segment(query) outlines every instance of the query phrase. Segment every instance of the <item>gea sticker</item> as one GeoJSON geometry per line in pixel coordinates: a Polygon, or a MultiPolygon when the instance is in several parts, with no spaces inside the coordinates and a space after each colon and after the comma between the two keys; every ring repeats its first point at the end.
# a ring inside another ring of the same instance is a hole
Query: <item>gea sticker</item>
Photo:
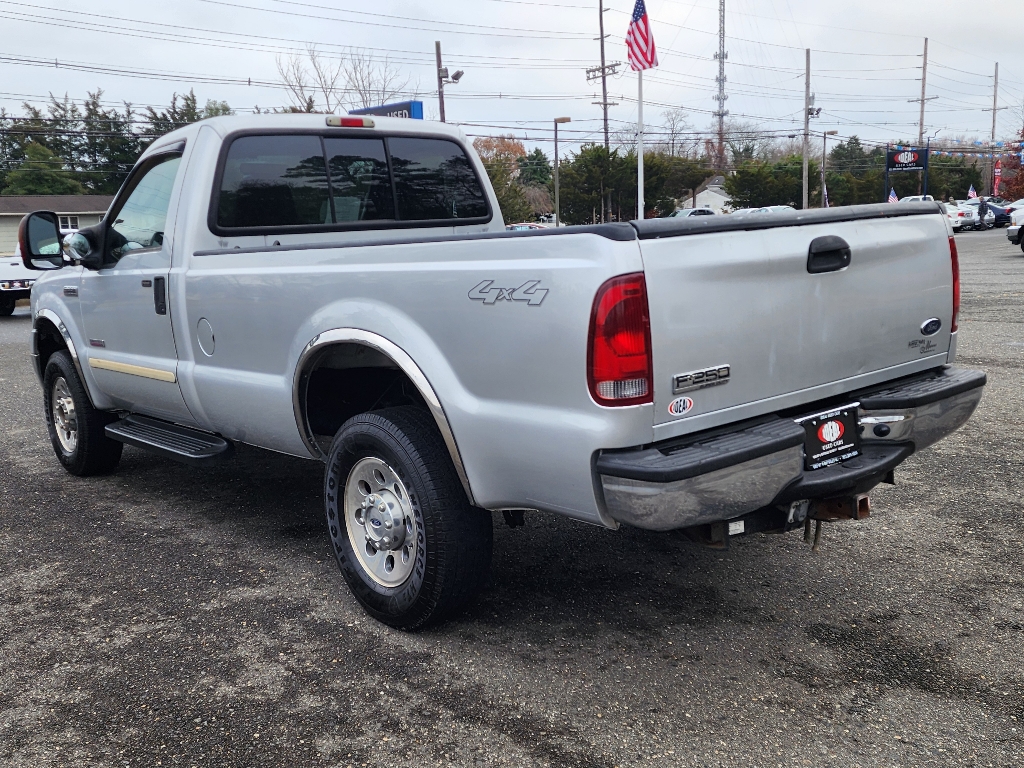
{"type": "Polygon", "coordinates": [[[692,409],[694,405],[694,401],[688,397],[678,397],[669,404],[668,409],[669,415],[678,416],[683,415],[692,409]]]}

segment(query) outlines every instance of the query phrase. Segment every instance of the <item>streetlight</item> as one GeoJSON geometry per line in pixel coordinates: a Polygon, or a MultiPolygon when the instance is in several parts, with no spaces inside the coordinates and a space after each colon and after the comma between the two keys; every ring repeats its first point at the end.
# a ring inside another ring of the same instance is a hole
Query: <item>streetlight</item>
{"type": "Polygon", "coordinates": [[[823,131],[823,153],[821,171],[822,208],[827,207],[827,195],[825,183],[825,173],[827,158],[827,137],[831,135],[838,135],[838,130],[823,131]]]}
{"type": "Polygon", "coordinates": [[[465,73],[460,69],[449,77],[449,71],[447,67],[442,66],[441,44],[440,41],[435,41],[435,48],[437,71],[438,92],[440,115],[440,121],[445,123],[444,84],[457,84],[465,73]]]}
{"type": "Polygon", "coordinates": [[[571,122],[571,117],[559,117],[554,119],[554,192],[555,198],[554,202],[555,214],[555,223],[556,229],[559,225],[560,216],[559,201],[559,170],[558,147],[558,125],[571,122]]]}

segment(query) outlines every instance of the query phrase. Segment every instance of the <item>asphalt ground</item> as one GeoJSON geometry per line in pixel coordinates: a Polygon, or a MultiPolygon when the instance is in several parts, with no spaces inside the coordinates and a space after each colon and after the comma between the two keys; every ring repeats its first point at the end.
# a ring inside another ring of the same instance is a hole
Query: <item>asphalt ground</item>
{"type": "Polygon", "coordinates": [[[395,632],[367,618],[349,594],[331,556],[321,512],[321,465],[243,446],[234,462],[196,471],[128,447],[115,475],[83,480],[66,475],[53,456],[44,425],[41,392],[30,364],[27,309],[0,322],[0,765],[10,768],[53,766],[573,766],[1024,766],[1023,440],[1024,413],[1024,254],[997,231],[958,236],[964,284],[959,363],[988,370],[990,383],[978,412],[966,428],[900,467],[896,486],[876,490],[870,520],[827,526],[820,551],[812,554],[800,535],[744,537],[724,552],[703,549],[672,536],[632,530],[605,531],[549,516],[528,517],[526,529],[508,530],[497,518],[493,575],[480,601],[460,619],[418,635],[395,632]]]}

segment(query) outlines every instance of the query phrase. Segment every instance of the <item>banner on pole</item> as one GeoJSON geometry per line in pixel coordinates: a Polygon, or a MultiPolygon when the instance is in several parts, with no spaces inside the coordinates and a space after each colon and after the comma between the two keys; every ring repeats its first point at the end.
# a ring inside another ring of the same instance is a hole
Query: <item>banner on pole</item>
{"type": "Polygon", "coordinates": [[[999,196],[999,190],[1001,183],[1002,168],[1001,167],[1001,160],[997,160],[994,169],[994,173],[993,196],[999,196]]]}

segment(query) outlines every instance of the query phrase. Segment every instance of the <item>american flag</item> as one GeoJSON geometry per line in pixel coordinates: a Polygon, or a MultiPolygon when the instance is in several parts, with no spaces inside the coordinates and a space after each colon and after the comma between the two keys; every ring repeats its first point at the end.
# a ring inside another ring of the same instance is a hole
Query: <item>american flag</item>
{"type": "Polygon", "coordinates": [[[974,199],[978,198],[978,194],[972,184],[970,187],[968,194],[968,199],[974,199]]]}
{"type": "Polygon", "coordinates": [[[899,199],[893,187],[892,189],[888,198],[888,203],[898,203],[899,199]]]}
{"type": "Polygon", "coordinates": [[[634,72],[659,66],[656,49],[651,30],[644,0],[637,0],[627,34],[626,41],[629,62],[634,72]]]}

